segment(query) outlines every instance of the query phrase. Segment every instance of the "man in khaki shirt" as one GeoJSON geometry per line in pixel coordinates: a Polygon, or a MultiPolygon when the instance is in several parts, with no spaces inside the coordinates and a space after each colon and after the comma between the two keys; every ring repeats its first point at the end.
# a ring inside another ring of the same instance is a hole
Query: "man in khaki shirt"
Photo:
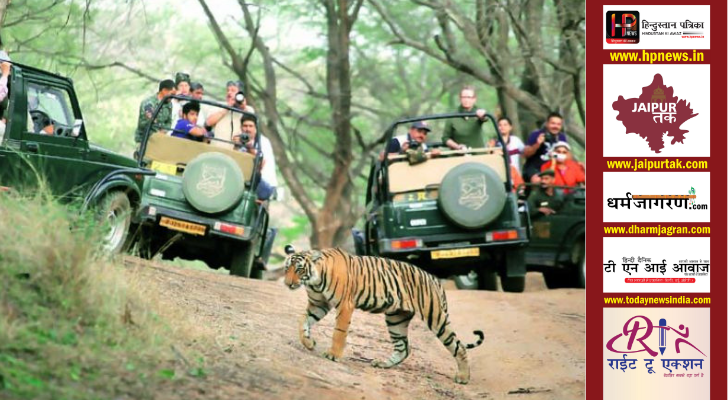
{"type": "MultiPolygon", "coordinates": [[[[241,132],[240,123],[241,113],[235,112],[225,109],[220,110],[210,113],[206,121],[206,125],[212,128],[216,139],[221,139],[227,141],[233,142],[235,136],[241,132]]],[[[237,109],[251,113],[254,113],[253,108],[247,105],[247,98],[240,102],[236,102],[235,98],[236,94],[241,93],[244,95],[243,88],[243,83],[239,81],[228,81],[227,88],[226,101],[228,105],[237,109]]],[[[234,146],[229,143],[213,140],[212,145],[224,148],[233,149],[240,146],[234,146]]]]}

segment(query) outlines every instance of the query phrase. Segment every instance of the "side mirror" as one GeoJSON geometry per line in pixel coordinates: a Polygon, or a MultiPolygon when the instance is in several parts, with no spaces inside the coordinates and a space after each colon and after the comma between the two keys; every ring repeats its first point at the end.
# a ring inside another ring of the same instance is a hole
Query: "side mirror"
{"type": "Polygon", "coordinates": [[[72,131],[72,137],[76,138],[80,136],[81,130],[83,124],[83,120],[79,119],[75,119],[72,131]]]}

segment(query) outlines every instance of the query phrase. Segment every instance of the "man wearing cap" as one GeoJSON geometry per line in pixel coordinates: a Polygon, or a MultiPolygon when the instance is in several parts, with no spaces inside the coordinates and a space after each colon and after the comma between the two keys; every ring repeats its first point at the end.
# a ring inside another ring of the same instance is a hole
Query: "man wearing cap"
{"type": "Polygon", "coordinates": [[[570,147],[568,143],[560,141],[553,145],[551,152],[551,160],[542,165],[541,170],[543,171],[550,170],[554,172],[555,176],[554,181],[554,185],[559,186],[568,186],[573,187],[585,185],[585,175],[581,166],[573,160],[570,151],[570,147]]]}
{"type": "Polygon", "coordinates": [[[468,148],[483,148],[487,146],[481,129],[485,118],[486,111],[477,107],[475,103],[477,99],[474,87],[470,85],[465,85],[460,92],[460,106],[457,112],[464,113],[471,112],[475,109],[476,117],[464,117],[448,120],[444,132],[442,140],[449,148],[456,150],[468,148]]]}
{"type": "MultiPolygon", "coordinates": [[[[175,76],[175,80],[176,94],[182,96],[190,96],[191,94],[190,88],[191,88],[190,81],[191,83],[189,74],[182,72],[177,72],[175,76]]],[[[188,102],[184,100],[175,99],[171,99],[172,107],[172,121],[171,125],[172,127],[176,126],[177,122],[182,116],[182,107],[188,102]]]]}
{"type": "MultiPolygon", "coordinates": [[[[419,162],[425,161],[430,156],[438,156],[440,153],[439,149],[434,149],[430,151],[426,143],[427,135],[431,130],[426,121],[417,121],[412,123],[407,134],[394,137],[388,144],[386,152],[391,155],[403,153],[406,153],[410,159],[419,162]],[[410,148],[415,143],[419,143],[416,149],[410,148]]],[[[385,158],[382,152],[380,159],[385,158]]]]}
{"type": "MultiPolygon", "coordinates": [[[[208,114],[206,121],[206,125],[212,128],[216,138],[232,142],[235,136],[241,131],[240,124],[241,114],[225,109],[220,109],[208,114]]],[[[228,81],[227,86],[226,101],[229,106],[251,113],[255,112],[252,107],[248,106],[244,91],[244,84],[240,81],[228,81]],[[242,100],[235,98],[242,97],[242,100]]],[[[211,144],[220,147],[231,148],[232,144],[218,141],[212,141],[211,144]]]]}
{"type": "MultiPolygon", "coordinates": [[[[157,94],[151,96],[143,100],[140,105],[139,110],[138,124],[135,134],[135,142],[140,144],[146,127],[152,119],[154,111],[164,97],[173,93],[175,88],[175,82],[167,78],[159,83],[157,94]]],[[[167,101],[161,108],[152,128],[152,132],[160,130],[165,130],[171,128],[172,105],[167,101]]]]}
{"type": "Polygon", "coordinates": [[[561,190],[554,188],[554,172],[551,170],[546,170],[539,173],[540,181],[540,185],[537,189],[533,190],[528,198],[529,210],[531,217],[536,217],[544,215],[551,215],[556,213],[563,206],[564,202],[563,194],[561,190]]]}
{"type": "Polygon", "coordinates": [[[539,178],[538,174],[543,164],[549,160],[549,154],[552,149],[554,144],[558,142],[567,142],[566,135],[562,132],[563,122],[562,116],[558,112],[553,112],[548,115],[544,128],[535,131],[530,134],[527,140],[524,148],[523,155],[526,159],[523,170],[523,174],[524,178],[527,182],[538,183],[539,178]]]}

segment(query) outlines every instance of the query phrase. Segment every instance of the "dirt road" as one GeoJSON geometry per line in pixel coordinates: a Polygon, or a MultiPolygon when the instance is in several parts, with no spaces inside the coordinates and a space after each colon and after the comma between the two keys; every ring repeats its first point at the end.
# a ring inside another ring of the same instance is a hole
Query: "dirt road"
{"type": "Polygon", "coordinates": [[[281,399],[498,399],[560,400],[584,398],[585,302],[583,290],[544,290],[540,274],[529,274],[526,294],[448,290],[447,294],[451,317],[455,330],[465,343],[474,341],[473,330],[482,329],[487,336],[483,345],[469,351],[472,375],[470,385],[454,384],[455,362],[443,346],[421,321],[414,321],[410,327],[411,356],[401,365],[391,370],[374,369],[369,364],[371,359],[389,357],[391,346],[383,316],[356,311],[343,360],[337,364],[319,356],[331,343],[334,319],[333,312],[313,328],[313,334],[318,343],[315,352],[308,352],[297,340],[297,322],[306,305],[305,290],[290,291],[279,281],[256,281],[208,272],[181,269],[161,264],[146,264],[137,259],[127,258],[130,273],[158,282],[161,299],[184,312],[178,323],[186,325],[210,341],[180,345],[181,352],[199,352],[203,354],[206,377],[182,386],[171,386],[168,393],[160,393],[158,398],[281,399]]]}

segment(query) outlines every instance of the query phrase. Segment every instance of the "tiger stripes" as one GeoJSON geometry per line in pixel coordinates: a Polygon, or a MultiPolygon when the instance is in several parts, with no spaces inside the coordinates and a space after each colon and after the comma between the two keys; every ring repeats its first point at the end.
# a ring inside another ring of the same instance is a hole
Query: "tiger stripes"
{"type": "Polygon", "coordinates": [[[402,362],[409,356],[408,327],[413,317],[418,314],[456,360],[458,369],[454,381],[464,384],[469,381],[470,374],[466,350],[481,345],[485,337],[482,331],[473,331],[479,338],[474,344],[463,345],[457,337],[450,324],[445,293],[438,279],[409,263],[378,257],[351,255],[338,248],[306,251],[295,253],[292,246],[286,246],[288,256],[284,265],[286,270],[284,282],[291,290],[306,286],[308,297],[306,313],[301,317],[299,332],[301,342],[308,350],[313,350],[315,343],[311,336],[311,327],[326,316],[331,309],[336,309],[337,315],[331,348],[322,355],[335,362],[342,356],[353,311],[357,309],[373,313],[384,313],[390,337],[394,345],[394,351],[387,360],[373,360],[372,366],[389,369],[402,362]]]}

